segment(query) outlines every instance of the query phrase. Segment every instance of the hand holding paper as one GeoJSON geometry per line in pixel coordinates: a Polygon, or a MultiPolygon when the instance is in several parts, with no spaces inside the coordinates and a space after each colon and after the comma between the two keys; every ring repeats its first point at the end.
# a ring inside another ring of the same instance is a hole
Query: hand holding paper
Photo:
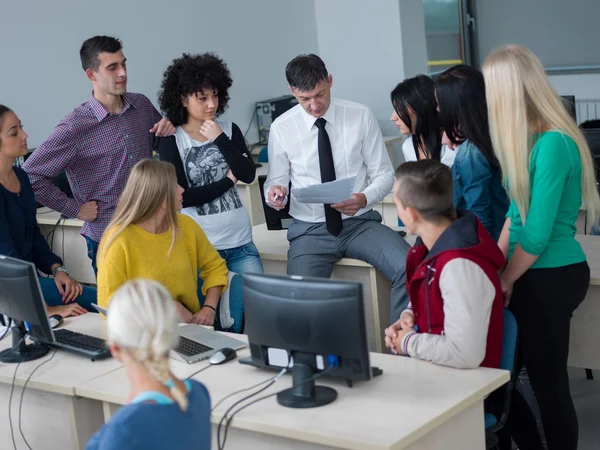
{"type": "Polygon", "coordinates": [[[293,192],[294,197],[298,202],[316,204],[330,204],[332,205],[352,198],[355,181],[355,177],[351,177],[343,179],[325,183],[299,188],[295,188],[293,192]]]}
{"type": "Polygon", "coordinates": [[[353,193],[351,198],[338,203],[332,204],[331,206],[343,214],[350,217],[354,216],[359,210],[367,206],[367,200],[365,194],[361,193],[353,193]]]}

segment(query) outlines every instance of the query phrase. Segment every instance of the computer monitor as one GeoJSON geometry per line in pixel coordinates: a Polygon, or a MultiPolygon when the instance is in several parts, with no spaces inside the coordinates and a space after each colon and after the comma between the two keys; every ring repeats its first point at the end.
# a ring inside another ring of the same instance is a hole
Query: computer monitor
{"type": "Polygon", "coordinates": [[[586,140],[595,163],[598,172],[600,169],[600,128],[582,128],[581,130],[586,140]]]}
{"type": "Polygon", "coordinates": [[[278,403],[295,408],[306,408],[325,405],[337,399],[337,392],[332,388],[315,385],[313,377],[318,372],[327,370],[327,374],[351,380],[367,380],[371,378],[371,370],[366,331],[362,290],[362,284],[355,282],[332,281],[325,279],[249,274],[243,274],[243,295],[245,311],[245,331],[248,336],[253,366],[267,368],[283,368],[292,365],[293,387],[277,394],[278,403]]]}
{"type": "Polygon", "coordinates": [[[13,337],[13,343],[12,348],[0,352],[0,362],[9,363],[29,361],[43,357],[48,353],[49,348],[42,345],[25,343],[25,337],[28,332],[33,337],[40,338],[47,342],[54,342],[54,337],[50,324],[34,264],[10,257],[0,255],[0,311],[12,319],[14,323],[12,331],[13,337]],[[29,328],[29,332],[25,326],[25,321],[29,328]]]}
{"type": "MultiPolygon", "coordinates": [[[[264,185],[267,177],[261,174],[258,178],[260,193],[263,205],[266,225],[268,230],[284,230],[288,229],[294,219],[289,213],[289,208],[290,202],[287,203],[284,209],[278,211],[271,207],[267,204],[264,192],[264,185]]],[[[288,192],[291,192],[291,182],[288,188],[288,192]]]]}
{"type": "Polygon", "coordinates": [[[566,96],[561,96],[562,99],[566,109],[574,120],[577,121],[576,112],[576,107],[575,96],[569,95],[564,95],[566,96]]]}

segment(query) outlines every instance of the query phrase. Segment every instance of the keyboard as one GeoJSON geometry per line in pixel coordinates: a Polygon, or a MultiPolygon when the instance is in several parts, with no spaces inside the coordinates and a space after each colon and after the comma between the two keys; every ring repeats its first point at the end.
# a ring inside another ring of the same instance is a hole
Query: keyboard
{"type": "Polygon", "coordinates": [[[65,329],[60,329],[58,330],[54,330],[55,342],[53,346],[78,354],[89,357],[93,359],[100,359],[110,357],[110,352],[104,339],[99,338],[65,329]]]}
{"type": "Polygon", "coordinates": [[[180,340],[178,345],[175,349],[176,352],[188,357],[211,351],[214,349],[182,336],[180,336],[180,340]]]}

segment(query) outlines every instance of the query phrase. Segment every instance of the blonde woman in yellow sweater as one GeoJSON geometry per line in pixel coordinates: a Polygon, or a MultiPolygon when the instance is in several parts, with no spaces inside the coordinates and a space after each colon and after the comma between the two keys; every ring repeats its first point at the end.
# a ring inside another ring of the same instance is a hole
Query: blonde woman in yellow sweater
{"type": "Polygon", "coordinates": [[[213,325],[220,296],[228,282],[228,272],[225,262],[211,244],[202,230],[193,219],[176,213],[182,208],[182,188],[177,185],[175,169],[171,164],[149,159],[136,163],[132,170],[111,222],[103,235],[98,254],[98,303],[107,308],[113,294],[128,280],[143,278],[158,281],[168,289],[176,305],[180,322],[213,325]],[[206,299],[200,303],[197,285],[198,271],[203,281],[202,294],[206,299]]]}

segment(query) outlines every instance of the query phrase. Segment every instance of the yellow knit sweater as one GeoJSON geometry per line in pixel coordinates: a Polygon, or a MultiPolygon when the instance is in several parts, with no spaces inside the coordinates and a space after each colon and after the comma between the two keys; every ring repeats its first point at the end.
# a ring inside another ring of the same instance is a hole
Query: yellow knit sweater
{"type": "Polygon", "coordinates": [[[200,309],[197,290],[198,270],[203,281],[202,292],[205,296],[208,289],[215,286],[228,286],[228,270],[224,261],[208,240],[204,232],[193,219],[183,215],[178,215],[180,232],[171,251],[167,256],[172,240],[172,230],[159,234],[150,233],[136,225],[130,225],[118,235],[110,245],[106,254],[99,254],[98,265],[98,302],[100,306],[107,308],[112,296],[126,281],[138,278],[143,278],[158,281],[168,289],[174,299],[182,304],[194,314],[200,309]]]}

